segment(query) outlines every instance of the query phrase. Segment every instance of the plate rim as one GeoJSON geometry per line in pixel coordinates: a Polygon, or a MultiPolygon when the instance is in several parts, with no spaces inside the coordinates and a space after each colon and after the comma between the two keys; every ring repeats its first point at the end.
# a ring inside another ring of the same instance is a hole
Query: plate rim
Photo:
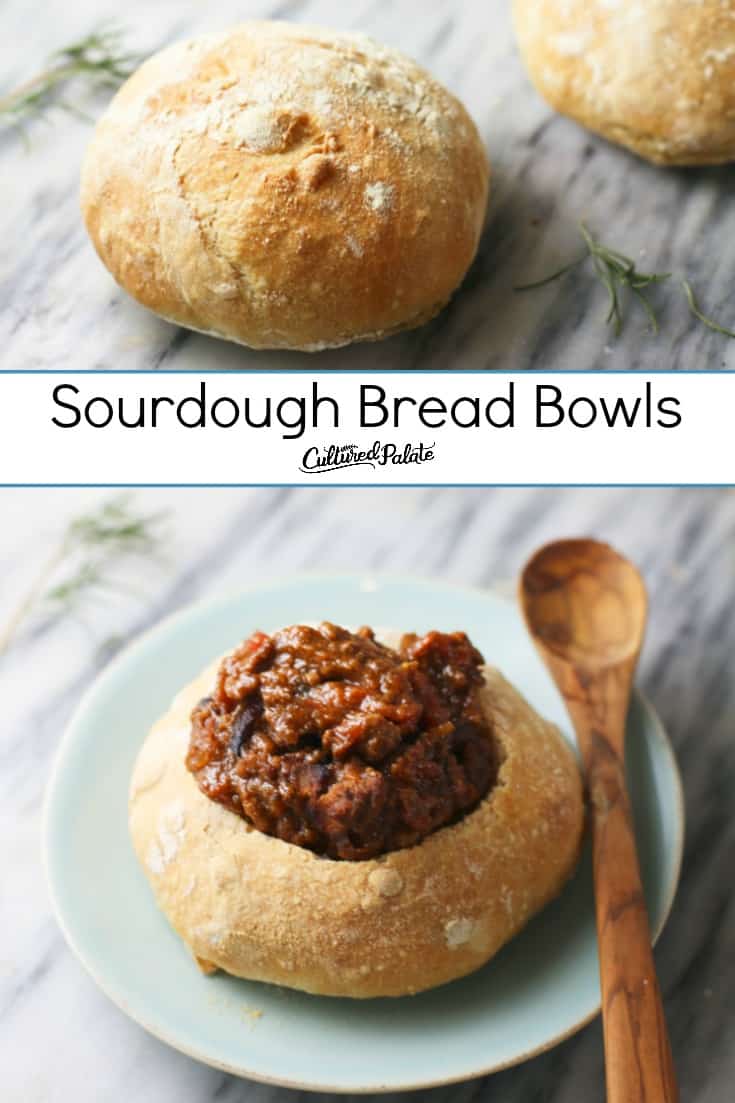
{"type": "MultiPolygon", "coordinates": [[[[409,1083],[381,1083],[361,1085],[307,1082],[271,1076],[217,1060],[182,1043],[129,1007],[126,999],[101,977],[68,927],[56,893],[51,867],[49,839],[51,809],[67,748],[73,742],[74,732],[103,683],[142,648],[150,637],[162,632],[194,612],[236,601],[250,593],[300,581],[335,580],[358,583],[363,580],[459,591],[475,598],[490,598],[515,607],[516,599],[487,587],[469,585],[423,575],[384,571],[307,571],[264,576],[256,582],[199,598],[164,616],[133,639],[97,674],[86,688],[64,728],[44,790],[41,820],[41,833],[44,877],[53,915],[70,950],[89,976],[106,997],[131,1020],[159,1041],[190,1058],[224,1073],[258,1083],[300,1091],[359,1095],[412,1092],[451,1085],[485,1077],[521,1064],[554,1048],[580,1031],[600,1014],[601,1004],[569,1027],[540,1045],[503,1060],[460,1074],[409,1083]]],[[[655,740],[666,759],[674,784],[676,833],[671,852],[673,865],[659,920],[651,930],[652,942],[655,946],[670,916],[680,881],[683,860],[686,820],[683,782],[674,750],[662,721],[647,695],[634,685],[633,694],[643,707],[655,740]]]]}

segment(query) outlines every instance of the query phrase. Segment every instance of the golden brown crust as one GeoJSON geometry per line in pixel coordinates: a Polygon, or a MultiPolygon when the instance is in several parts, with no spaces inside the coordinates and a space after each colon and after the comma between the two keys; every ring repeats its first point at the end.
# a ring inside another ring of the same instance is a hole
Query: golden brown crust
{"type": "Polygon", "coordinates": [[[496,670],[486,668],[485,703],[504,756],[497,785],[470,816],[425,838],[419,845],[364,862],[333,861],[250,828],[242,819],[205,797],[184,765],[191,708],[212,686],[216,665],[179,694],[168,713],[154,726],[137,759],[131,786],[130,825],[134,846],[163,912],[197,959],[236,975],[322,994],[360,998],[409,994],[453,980],[481,966],[541,908],[558,893],[577,863],[583,824],[582,785],[574,755],[556,729],[540,718],[496,670]]]}
{"type": "Polygon", "coordinates": [[[514,17],[519,45],[530,75],[539,91],[555,109],[607,138],[630,149],[652,162],[670,165],[688,165],[726,162],[735,159],[735,3],[730,0],[570,0],[514,0],[514,17]]]}
{"type": "Polygon", "coordinates": [[[255,22],[168,48],[147,61],[120,90],[98,126],[83,166],[81,203],[85,221],[100,258],[123,288],[147,307],[183,325],[256,347],[313,349],[379,337],[426,321],[444,305],[468,269],[478,244],[487,201],[489,167],[479,135],[463,106],[413,61],[366,38],[281,23],[255,22]]]}

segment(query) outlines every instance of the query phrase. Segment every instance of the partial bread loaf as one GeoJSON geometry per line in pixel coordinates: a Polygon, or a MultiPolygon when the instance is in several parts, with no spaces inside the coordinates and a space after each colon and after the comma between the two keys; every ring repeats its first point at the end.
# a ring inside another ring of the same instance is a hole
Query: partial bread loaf
{"type": "Polygon", "coordinates": [[[514,15],[518,41],[530,75],[537,88],[555,109],[653,162],[671,165],[719,163],[735,159],[735,0],[564,0],[514,0],[514,15]]]}
{"type": "MultiPolygon", "coordinates": [[[[486,667],[483,699],[502,758],[497,784],[475,810],[455,824],[427,836],[420,844],[366,861],[334,861],[251,828],[242,818],[206,797],[184,765],[191,709],[212,687],[218,663],[179,694],[168,713],[153,727],[136,761],[130,793],[130,827],[134,846],[161,909],[202,967],[319,994],[359,998],[407,995],[458,978],[480,967],[560,890],[576,866],[583,826],[582,784],[574,755],[556,728],[542,719],[496,671],[486,667]]],[[[382,633],[383,642],[396,647],[400,637],[382,633]]]]}
{"type": "Polygon", "coordinates": [[[279,23],[255,22],[170,47],[148,60],[120,90],[98,126],[83,166],[81,199],[85,222],[99,255],[120,285],[146,306],[176,323],[255,347],[312,350],[380,337],[423,323],[439,311],[461,281],[476,252],[487,203],[489,169],[481,138],[463,106],[416,64],[394,50],[381,47],[367,37],[279,23]]]}

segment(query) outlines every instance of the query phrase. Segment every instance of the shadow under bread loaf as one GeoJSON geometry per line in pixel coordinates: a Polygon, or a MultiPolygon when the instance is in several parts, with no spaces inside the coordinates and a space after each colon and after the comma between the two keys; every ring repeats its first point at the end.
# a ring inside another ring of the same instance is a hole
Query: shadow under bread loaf
{"type": "Polygon", "coordinates": [[[459,101],[413,61],[362,36],[279,23],[255,22],[172,46],[147,61],[119,91],[98,126],[82,168],[81,201],[85,222],[98,254],[119,284],[141,303],[174,322],[254,347],[312,350],[379,338],[426,322],[445,305],[464,276],[476,252],[487,204],[489,171],[485,151],[474,124],[459,101]]]}
{"type": "MultiPolygon", "coordinates": [[[[134,768],[130,797],[130,826],[134,847],[161,909],[202,967],[321,994],[359,998],[406,995],[450,981],[480,967],[561,889],[577,864],[584,818],[581,780],[574,755],[558,731],[539,716],[495,669],[476,664],[465,650],[453,653],[449,677],[455,689],[437,705],[419,676],[417,698],[433,725],[434,763],[460,786],[482,774],[463,757],[469,744],[474,764],[478,759],[475,736],[487,740],[490,770],[481,783],[485,791],[412,845],[401,845],[402,820],[388,844],[396,847],[359,860],[335,859],[307,848],[322,841],[297,834],[302,820],[289,820],[285,839],[262,832],[224,802],[210,798],[185,761],[190,749],[201,752],[198,707],[233,675],[239,685],[234,696],[246,710],[252,710],[252,672],[230,656],[183,690],[146,739],[134,768]],[[442,707],[455,710],[455,721],[443,722],[442,707]],[[468,719],[474,724],[472,739],[460,729],[468,719]],[[456,771],[456,759],[464,760],[465,771],[456,771]],[[454,749],[447,758],[442,738],[454,749]]],[[[440,784],[420,785],[429,767],[420,723],[415,735],[404,730],[385,761],[399,761],[418,736],[415,785],[407,787],[407,799],[447,795],[440,784]]],[[[369,636],[415,671],[414,649],[425,647],[423,640],[383,631],[369,636]]],[[[320,747],[337,742],[318,765],[328,765],[351,735],[356,710],[346,711],[319,738],[320,747]]],[[[386,732],[373,716],[395,716],[393,704],[414,706],[414,696],[393,685],[386,710],[369,705],[370,721],[361,727],[361,741],[386,732]]],[[[270,742],[283,714],[280,704],[267,721],[251,726],[270,742]]],[[[340,683],[341,672],[313,685],[313,699],[324,700],[324,687],[340,683]]],[[[282,682],[261,678],[256,688],[265,695],[281,693],[282,682]]],[[[223,761],[215,757],[188,763],[218,775],[223,761]]],[[[240,743],[240,722],[232,724],[224,709],[220,714],[228,734],[240,743]]],[[[299,791],[299,814],[313,816],[314,802],[299,791]]],[[[441,667],[428,658],[429,682],[437,686],[441,667]]],[[[271,755],[262,757],[264,779],[273,783],[271,755]]],[[[280,703],[295,702],[301,723],[301,693],[291,692],[280,703]]],[[[250,760],[240,776],[245,788],[254,775],[250,760]]],[[[444,640],[428,642],[434,656],[444,653],[444,640]]],[[[343,778],[338,772],[324,784],[340,786],[343,778]]],[[[284,651],[283,633],[274,633],[278,651],[284,651]]],[[[255,792],[255,812],[261,808],[261,791],[255,792]]],[[[317,760],[297,763],[309,770],[317,760]]],[[[217,724],[209,732],[217,744],[217,724]]],[[[372,693],[370,677],[362,688],[372,693]]],[[[377,768],[365,763],[363,774],[377,768]]]]}
{"type": "Polygon", "coordinates": [[[698,0],[694,3],[669,0],[513,0],[514,21],[520,50],[531,78],[540,93],[557,111],[653,162],[665,165],[716,164],[735,160],[735,2],[731,0],[698,0]]]}

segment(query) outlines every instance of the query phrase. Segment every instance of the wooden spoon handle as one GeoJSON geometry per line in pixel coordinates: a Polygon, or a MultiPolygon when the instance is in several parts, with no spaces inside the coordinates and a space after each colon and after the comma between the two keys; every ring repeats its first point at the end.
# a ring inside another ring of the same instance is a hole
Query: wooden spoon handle
{"type": "Polygon", "coordinates": [[[635,840],[621,757],[602,734],[592,731],[585,752],[592,811],[593,852],[598,940],[599,948],[608,1103],[676,1103],[678,1094],[672,1057],[651,948],[651,939],[637,856],[635,840]]]}

